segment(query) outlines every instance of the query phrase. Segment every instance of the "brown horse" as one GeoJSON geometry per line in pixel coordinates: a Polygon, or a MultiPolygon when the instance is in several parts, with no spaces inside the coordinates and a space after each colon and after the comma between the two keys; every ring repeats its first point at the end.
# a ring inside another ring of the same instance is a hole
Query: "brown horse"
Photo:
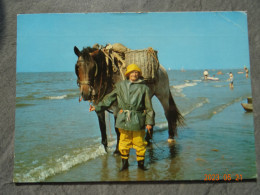
{"type": "MultiPolygon", "coordinates": [[[[106,56],[103,51],[104,50],[89,47],[85,48],[81,51],[75,46],[74,51],[78,58],[77,62],[75,66],[75,72],[78,78],[77,83],[80,89],[80,94],[81,98],[85,101],[91,101],[96,104],[103,99],[106,94],[110,93],[113,89],[115,84],[123,79],[120,73],[119,67],[116,71],[112,66],[112,60],[106,60],[106,56]]],[[[174,141],[174,138],[177,134],[177,123],[183,124],[183,118],[178,109],[171,94],[169,85],[169,81],[167,73],[165,69],[160,65],[154,82],[147,84],[151,90],[151,98],[155,95],[159,100],[163,107],[168,124],[168,132],[169,136],[168,140],[169,142],[174,141]]],[[[105,113],[103,112],[97,114],[98,116],[102,139],[102,143],[107,150],[107,140],[105,118],[105,113]]],[[[112,110],[116,121],[116,117],[119,110],[116,103],[111,106],[110,110],[112,110]]],[[[117,140],[117,144],[116,148],[115,153],[119,153],[118,148],[119,139],[120,135],[118,130],[116,127],[117,140]]],[[[145,140],[149,141],[150,137],[151,136],[147,135],[145,140]]],[[[118,66],[118,62],[115,62],[117,66],[118,66]]]]}

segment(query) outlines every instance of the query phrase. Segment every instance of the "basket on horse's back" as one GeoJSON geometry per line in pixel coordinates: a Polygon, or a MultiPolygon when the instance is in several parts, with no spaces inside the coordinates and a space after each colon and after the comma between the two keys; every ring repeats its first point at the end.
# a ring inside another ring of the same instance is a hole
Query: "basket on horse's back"
{"type": "Polygon", "coordinates": [[[139,50],[134,50],[126,51],[125,54],[125,61],[126,65],[135,64],[140,68],[142,72],[142,76],[144,77],[144,80],[151,80],[155,79],[159,67],[159,63],[157,55],[157,51],[152,49],[153,48],[147,48],[149,49],[139,50]]]}

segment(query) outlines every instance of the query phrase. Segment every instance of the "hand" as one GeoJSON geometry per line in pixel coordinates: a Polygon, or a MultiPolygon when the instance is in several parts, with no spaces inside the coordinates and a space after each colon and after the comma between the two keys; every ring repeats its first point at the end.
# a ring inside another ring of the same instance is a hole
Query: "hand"
{"type": "Polygon", "coordinates": [[[150,136],[151,138],[151,134],[152,126],[150,125],[146,125],[146,129],[147,129],[150,136]]]}
{"type": "Polygon", "coordinates": [[[91,105],[90,104],[89,112],[94,111],[95,111],[95,107],[91,105]]]}

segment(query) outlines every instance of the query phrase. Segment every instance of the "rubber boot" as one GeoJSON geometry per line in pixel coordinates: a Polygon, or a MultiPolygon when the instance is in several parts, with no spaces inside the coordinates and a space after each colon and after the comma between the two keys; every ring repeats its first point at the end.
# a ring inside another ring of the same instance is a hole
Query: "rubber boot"
{"type": "Polygon", "coordinates": [[[140,160],[142,161],[138,161],[138,167],[143,170],[145,171],[148,170],[144,165],[144,160],[140,160]]]}
{"type": "Polygon", "coordinates": [[[129,164],[128,163],[128,159],[122,159],[122,169],[121,167],[120,172],[126,169],[128,169],[129,164]]]}

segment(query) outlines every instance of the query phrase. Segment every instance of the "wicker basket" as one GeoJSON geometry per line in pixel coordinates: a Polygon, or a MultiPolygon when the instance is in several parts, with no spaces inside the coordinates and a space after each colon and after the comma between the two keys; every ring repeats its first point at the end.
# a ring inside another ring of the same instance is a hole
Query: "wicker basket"
{"type": "Polygon", "coordinates": [[[152,49],[153,48],[147,48],[149,49],[139,50],[133,50],[125,52],[125,61],[126,65],[133,64],[133,63],[137,65],[141,69],[142,73],[142,77],[143,76],[145,80],[153,80],[156,76],[157,71],[159,67],[159,63],[157,55],[157,51],[152,49]]]}

